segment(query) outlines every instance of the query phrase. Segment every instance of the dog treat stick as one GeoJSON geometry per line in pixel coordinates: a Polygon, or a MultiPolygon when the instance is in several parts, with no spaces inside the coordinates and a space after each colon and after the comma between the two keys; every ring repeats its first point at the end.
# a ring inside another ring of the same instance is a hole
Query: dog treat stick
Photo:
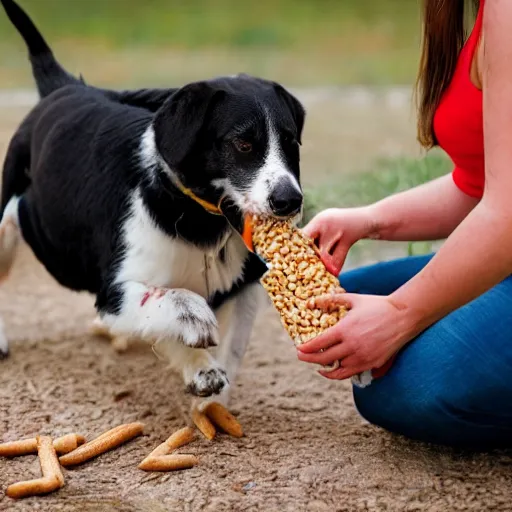
{"type": "Polygon", "coordinates": [[[18,482],[11,485],[6,489],[6,495],[13,499],[19,499],[32,496],[46,494],[56,491],[60,488],[60,484],[57,478],[53,477],[54,478],[42,478],[26,481],[18,482]]]}
{"type": "Polygon", "coordinates": [[[169,448],[171,452],[193,441],[195,437],[195,431],[190,427],[184,427],[171,435],[165,442],[165,443],[169,448]]]}
{"type": "Polygon", "coordinates": [[[149,454],[147,458],[155,457],[163,455],[168,455],[173,451],[193,441],[195,437],[195,431],[190,427],[184,427],[174,433],[165,441],[159,445],[149,454]]]}
{"type": "Polygon", "coordinates": [[[7,457],[15,457],[30,454],[37,453],[37,442],[36,438],[30,438],[32,439],[27,439],[0,444],[0,456],[7,457]]]}
{"type": "MultiPolygon", "coordinates": [[[[345,293],[337,278],[328,272],[319,256],[313,240],[307,237],[289,221],[253,216],[250,222],[246,224],[245,230],[252,230],[252,243],[256,253],[269,265],[269,271],[259,280],[270,297],[275,309],[279,312],[282,324],[296,345],[303,344],[317,336],[327,329],[333,326],[346,315],[347,309],[342,306],[335,307],[331,312],[325,312],[318,308],[312,309],[308,307],[308,303],[317,296],[329,293],[345,293]]],[[[352,378],[358,385],[365,385],[372,379],[371,372],[365,372],[352,378]]],[[[326,369],[331,371],[339,367],[338,361],[326,369]]],[[[249,237],[245,233],[244,240],[249,237]]]]}
{"type": "Polygon", "coordinates": [[[16,483],[9,486],[6,491],[6,495],[14,499],[18,499],[31,496],[50,493],[60,488],[64,485],[64,479],[51,438],[47,436],[37,436],[36,439],[40,464],[43,476],[42,478],[26,481],[16,483]]]}
{"type": "Polygon", "coordinates": [[[79,446],[85,443],[85,437],[81,435],[77,434],[69,434],[54,440],[53,445],[57,454],[62,455],[66,454],[74,450],[79,446]]]}
{"type": "Polygon", "coordinates": [[[146,471],[163,471],[190,468],[198,462],[196,457],[189,455],[168,455],[173,451],[193,441],[195,437],[195,431],[190,427],[184,427],[174,433],[165,441],[156,447],[139,465],[138,468],[146,471]],[[161,469],[152,469],[156,467],[161,469]]]}
{"type": "Polygon", "coordinates": [[[85,437],[81,435],[75,434],[69,434],[56,439],[53,444],[53,445],[57,454],[62,455],[66,454],[74,450],[79,446],[85,443],[85,437]]]}
{"type": "Polygon", "coordinates": [[[216,434],[216,430],[215,427],[207,416],[196,408],[192,409],[192,419],[195,425],[208,440],[213,440],[216,434]]]}
{"type": "Polygon", "coordinates": [[[36,438],[32,438],[23,440],[8,442],[0,444],[0,456],[7,457],[14,457],[37,453],[37,442],[36,438]]]}
{"type": "Polygon", "coordinates": [[[216,402],[211,402],[205,409],[206,416],[216,425],[229,435],[236,437],[243,437],[243,431],[241,425],[231,413],[220,404],[216,402]]]}
{"type": "Polygon", "coordinates": [[[148,459],[151,458],[157,457],[170,454],[171,450],[169,446],[166,441],[156,447],[143,461],[143,462],[148,459]]]}
{"type": "Polygon", "coordinates": [[[125,429],[127,424],[121,424],[123,425],[116,426],[109,430],[104,432],[97,437],[92,441],[94,441],[99,442],[97,441],[101,440],[106,437],[112,436],[112,435],[124,430],[125,429]]]}
{"type": "Polygon", "coordinates": [[[80,464],[117,447],[127,442],[137,436],[143,433],[144,424],[138,422],[121,425],[102,434],[95,439],[81,446],[72,452],[59,458],[59,462],[65,467],[80,464]]]}
{"type": "MultiPolygon", "coordinates": [[[[14,457],[37,453],[38,449],[36,438],[21,440],[0,444],[0,456],[9,457],[14,457]]],[[[66,454],[74,450],[81,444],[85,443],[85,439],[83,436],[73,433],[57,438],[53,441],[53,445],[57,454],[62,455],[66,454]]]]}
{"type": "Polygon", "coordinates": [[[95,441],[100,441],[98,440],[105,438],[103,437],[108,437],[112,435],[121,431],[124,431],[127,425],[133,425],[131,424],[122,424],[102,433],[96,439],[95,437],[95,441]]]}
{"type": "Polygon", "coordinates": [[[198,464],[199,460],[196,456],[187,454],[172,454],[170,455],[162,455],[155,457],[149,457],[140,462],[139,469],[146,471],[167,471],[189,469],[198,464]]]}
{"type": "Polygon", "coordinates": [[[44,478],[57,478],[60,486],[64,486],[64,478],[58,458],[51,438],[47,436],[37,436],[38,450],[42,473],[44,478]]]}

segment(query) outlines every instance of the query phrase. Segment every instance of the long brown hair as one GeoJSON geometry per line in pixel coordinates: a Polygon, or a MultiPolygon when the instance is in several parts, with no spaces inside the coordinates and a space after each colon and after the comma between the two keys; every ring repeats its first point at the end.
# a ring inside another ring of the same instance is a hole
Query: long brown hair
{"type": "Polygon", "coordinates": [[[441,98],[453,75],[459,54],[466,39],[469,18],[473,20],[479,6],[479,0],[423,0],[423,25],[422,48],[420,63],[416,86],[418,114],[418,141],[427,149],[437,145],[433,129],[433,122],[434,114],[441,98]]]}

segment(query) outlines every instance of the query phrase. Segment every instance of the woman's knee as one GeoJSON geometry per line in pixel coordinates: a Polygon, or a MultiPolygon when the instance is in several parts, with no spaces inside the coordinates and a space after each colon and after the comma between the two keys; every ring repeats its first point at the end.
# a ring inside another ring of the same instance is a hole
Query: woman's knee
{"type": "Polygon", "coordinates": [[[368,422],[394,433],[416,440],[456,447],[478,449],[482,448],[512,446],[512,414],[498,409],[496,416],[492,412],[495,408],[488,403],[491,397],[486,398],[480,393],[476,383],[454,383],[450,386],[443,380],[421,384],[421,382],[407,383],[385,382],[390,377],[386,376],[373,382],[369,387],[362,389],[354,387],[354,399],[357,410],[368,422]]]}
{"type": "Polygon", "coordinates": [[[354,388],[354,401],[359,414],[369,422],[393,433],[402,435],[412,439],[428,442],[437,442],[452,444],[455,432],[451,432],[452,422],[450,417],[445,408],[446,400],[440,391],[418,387],[412,392],[407,392],[403,389],[389,389],[384,381],[379,384],[376,380],[369,388],[361,389],[354,388]],[[443,431],[441,436],[439,430],[443,431]]]}
{"type": "Polygon", "coordinates": [[[441,413],[440,405],[444,400],[436,393],[422,389],[417,389],[413,392],[407,392],[403,389],[394,389],[386,384],[387,377],[383,377],[382,382],[374,381],[368,388],[362,389],[354,387],[353,391],[355,405],[361,416],[371,423],[391,431],[411,437],[417,437],[427,424],[436,423],[441,413]]]}

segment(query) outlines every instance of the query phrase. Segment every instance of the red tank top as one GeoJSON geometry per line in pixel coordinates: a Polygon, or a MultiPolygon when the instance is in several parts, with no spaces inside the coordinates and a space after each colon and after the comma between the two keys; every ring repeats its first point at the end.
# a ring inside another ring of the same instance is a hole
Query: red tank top
{"type": "Polygon", "coordinates": [[[481,0],[480,6],[473,30],[460,53],[454,74],[450,84],[443,95],[436,111],[433,122],[434,130],[439,145],[454,162],[453,177],[455,183],[464,193],[477,198],[482,198],[485,178],[483,127],[483,93],[472,82],[470,77],[472,62],[481,31],[482,24],[484,0],[481,0]]]}

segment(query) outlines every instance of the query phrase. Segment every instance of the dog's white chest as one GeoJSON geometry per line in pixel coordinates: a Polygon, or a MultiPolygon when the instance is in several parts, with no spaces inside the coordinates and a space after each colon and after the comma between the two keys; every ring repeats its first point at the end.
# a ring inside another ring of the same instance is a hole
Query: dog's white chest
{"type": "Polygon", "coordinates": [[[124,226],[124,238],[126,246],[126,252],[117,280],[141,282],[150,286],[188,289],[206,298],[216,291],[227,291],[242,274],[244,261],[247,254],[246,248],[238,237],[231,235],[217,247],[207,252],[187,242],[168,236],[154,224],[140,198],[135,198],[133,205],[132,214],[124,226]]]}
{"type": "Polygon", "coordinates": [[[226,291],[230,289],[237,278],[241,276],[243,268],[243,256],[230,238],[225,244],[223,260],[220,256],[221,246],[210,252],[205,252],[188,243],[178,240],[171,240],[166,249],[162,254],[167,253],[168,259],[162,258],[157,262],[157,254],[147,254],[156,264],[149,264],[150,283],[155,285],[170,288],[185,288],[206,298],[216,291],[226,291]]]}

